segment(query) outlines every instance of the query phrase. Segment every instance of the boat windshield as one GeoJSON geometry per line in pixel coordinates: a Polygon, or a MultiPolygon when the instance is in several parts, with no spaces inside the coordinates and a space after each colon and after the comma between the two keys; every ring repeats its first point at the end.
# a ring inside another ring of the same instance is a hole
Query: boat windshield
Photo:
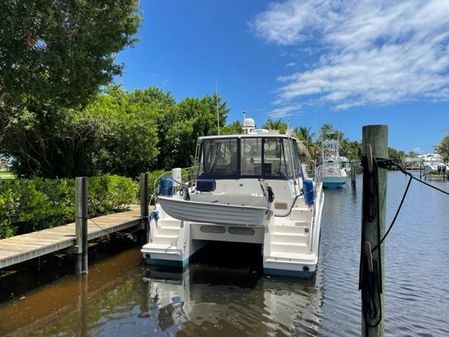
{"type": "Polygon", "coordinates": [[[300,170],[299,156],[297,150],[296,142],[292,139],[277,137],[242,137],[240,138],[226,138],[204,139],[202,143],[200,170],[200,177],[208,177],[216,179],[260,178],[269,179],[291,179],[293,174],[298,177],[300,170]]]}

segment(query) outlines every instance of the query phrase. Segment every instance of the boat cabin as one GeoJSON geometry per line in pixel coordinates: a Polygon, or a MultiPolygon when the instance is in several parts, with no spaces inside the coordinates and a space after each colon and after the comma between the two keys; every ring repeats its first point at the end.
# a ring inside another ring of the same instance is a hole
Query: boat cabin
{"type": "Polygon", "coordinates": [[[291,136],[269,133],[265,132],[261,134],[247,134],[227,136],[211,136],[199,138],[198,161],[199,168],[195,194],[191,195],[191,200],[205,201],[210,199],[221,203],[260,206],[267,207],[267,194],[262,185],[265,184],[270,187],[274,195],[274,214],[279,215],[284,213],[292,207],[292,202],[301,192],[303,184],[302,178],[303,174],[300,162],[297,140],[291,136]]]}
{"type": "Polygon", "coordinates": [[[253,179],[276,180],[287,180],[297,178],[302,175],[302,171],[300,163],[297,143],[297,139],[284,135],[278,135],[266,134],[264,135],[248,135],[226,136],[201,137],[199,147],[199,179],[253,179]]]}

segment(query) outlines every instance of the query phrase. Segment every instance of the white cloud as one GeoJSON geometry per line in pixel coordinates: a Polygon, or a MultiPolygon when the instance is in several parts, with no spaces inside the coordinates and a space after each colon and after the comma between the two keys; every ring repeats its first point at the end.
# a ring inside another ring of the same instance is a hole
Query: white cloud
{"type": "MultiPolygon", "coordinates": [[[[296,101],[328,103],[337,109],[344,109],[355,106],[392,103],[418,99],[437,100],[448,100],[449,93],[449,0],[410,0],[406,1],[388,0],[288,0],[283,2],[271,4],[266,11],[259,14],[251,24],[256,34],[268,42],[285,46],[308,47],[313,46],[317,62],[304,68],[307,70],[278,77],[279,85],[277,104],[291,104],[296,101]]],[[[301,54],[296,63],[301,64],[301,54]]]]}
{"type": "Polygon", "coordinates": [[[296,116],[299,113],[300,105],[294,104],[292,105],[287,105],[278,107],[272,110],[268,115],[272,118],[277,119],[286,117],[290,116],[295,112],[296,116]]]}

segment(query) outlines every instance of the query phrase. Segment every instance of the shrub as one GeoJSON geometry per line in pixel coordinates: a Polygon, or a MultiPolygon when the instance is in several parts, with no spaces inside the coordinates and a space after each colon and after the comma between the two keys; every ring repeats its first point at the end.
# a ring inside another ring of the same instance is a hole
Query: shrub
{"type": "Polygon", "coordinates": [[[125,177],[113,175],[103,175],[105,176],[94,177],[89,179],[88,196],[89,194],[89,216],[94,217],[111,213],[124,211],[128,208],[130,204],[137,201],[136,198],[138,191],[138,185],[132,179],[125,177]]]}
{"type": "Polygon", "coordinates": [[[154,193],[158,193],[158,188],[157,190],[158,184],[157,180],[166,173],[168,175],[169,175],[169,171],[165,170],[156,170],[154,171],[148,172],[148,180],[149,196],[151,197],[154,193]]]}
{"type": "MultiPolygon", "coordinates": [[[[34,178],[23,180],[1,180],[0,185],[0,239],[21,233],[53,227],[74,221],[74,200],[75,192],[73,179],[52,179],[34,178]]],[[[135,202],[138,189],[138,185],[129,178],[111,175],[90,178],[88,192],[89,198],[89,217],[93,217],[126,210],[131,203],[135,202]]]]}

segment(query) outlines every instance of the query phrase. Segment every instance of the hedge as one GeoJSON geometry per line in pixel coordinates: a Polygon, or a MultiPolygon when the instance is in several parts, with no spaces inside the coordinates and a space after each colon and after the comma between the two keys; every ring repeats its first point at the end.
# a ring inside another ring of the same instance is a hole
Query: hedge
{"type": "MultiPolygon", "coordinates": [[[[75,192],[73,179],[52,179],[35,178],[31,179],[0,180],[0,239],[15,235],[74,222],[74,198],[75,192]]],[[[130,204],[136,202],[138,191],[138,184],[129,178],[113,175],[106,175],[90,178],[88,190],[89,200],[89,217],[93,217],[127,210],[130,204]]]]}

